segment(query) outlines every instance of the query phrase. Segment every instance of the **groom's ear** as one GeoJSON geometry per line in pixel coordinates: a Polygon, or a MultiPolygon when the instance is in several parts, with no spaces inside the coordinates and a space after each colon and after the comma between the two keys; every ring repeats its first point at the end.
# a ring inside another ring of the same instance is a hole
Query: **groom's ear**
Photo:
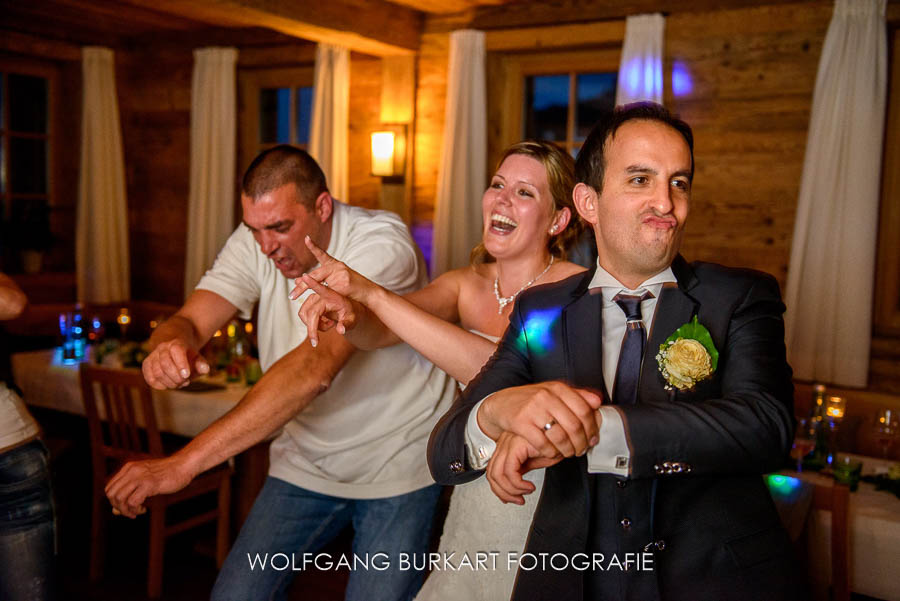
{"type": "Polygon", "coordinates": [[[594,188],[584,183],[578,183],[573,190],[573,201],[578,214],[587,222],[593,225],[597,224],[598,193],[594,188]]]}

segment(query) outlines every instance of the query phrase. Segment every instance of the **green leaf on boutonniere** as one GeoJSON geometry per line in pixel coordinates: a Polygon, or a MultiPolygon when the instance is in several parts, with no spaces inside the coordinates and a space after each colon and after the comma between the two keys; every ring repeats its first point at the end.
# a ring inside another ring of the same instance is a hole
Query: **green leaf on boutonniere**
{"type": "Polygon", "coordinates": [[[661,345],[661,349],[680,338],[696,340],[703,345],[709,354],[712,371],[716,370],[719,355],[709,332],[706,327],[699,323],[696,314],[691,321],[681,326],[667,338],[665,342],[661,345]]]}

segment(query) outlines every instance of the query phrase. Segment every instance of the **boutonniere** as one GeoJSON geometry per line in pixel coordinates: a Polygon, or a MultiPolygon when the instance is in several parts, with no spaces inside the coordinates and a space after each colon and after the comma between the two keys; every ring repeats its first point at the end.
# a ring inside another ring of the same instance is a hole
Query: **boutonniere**
{"type": "Polygon", "coordinates": [[[690,390],[699,382],[711,376],[717,370],[718,352],[707,329],[699,323],[696,314],[691,321],[681,326],[661,344],[656,358],[660,372],[667,383],[666,390],[690,390]]]}

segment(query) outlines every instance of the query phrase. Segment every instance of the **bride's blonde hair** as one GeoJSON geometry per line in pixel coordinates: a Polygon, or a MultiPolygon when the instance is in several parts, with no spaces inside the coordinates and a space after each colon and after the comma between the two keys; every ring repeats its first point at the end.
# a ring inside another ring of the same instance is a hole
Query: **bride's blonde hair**
{"type": "MultiPolygon", "coordinates": [[[[554,202],[553,212],[566,208],[570,210],[571,217],[567,227],[549,239],[548,250],[555,257],[561,260],[566,258],[568,249],[580,236],[585,229],[585,225],[575,208],[572,197],[572,191],[574,187],[574,161],[572,157],[553,143],[540,140],[525,140],[512,145],[506,149],[497,165],[497,169],[510,155],[523,155],[534,159],[541,163],[546,171],[549,188],[554,202]]],[[[469,259],[472,264],[491,262],[495,260],[480,242],[472,251],[469,259]]]]}

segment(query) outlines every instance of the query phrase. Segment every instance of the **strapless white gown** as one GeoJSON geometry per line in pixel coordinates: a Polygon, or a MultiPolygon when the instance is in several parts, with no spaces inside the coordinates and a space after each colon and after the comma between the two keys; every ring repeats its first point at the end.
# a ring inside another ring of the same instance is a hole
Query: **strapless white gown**
{"type": "MultiPolygon", "coordinates": [[[[516,575],[517,563],[508,564],[510,553],[519,555],[523,552],[544,480],[544,469],[530,471],[525,477],[536,486],[534,493],[525,496],[525,505],[503,504],[492,492],[486,477],[482,476],[474,481],[454,487],[439,546],[441,563],[434,566],[444,567],[443,558],[448,557],[448,563],[460,567],[456,571],[448,569],[432,569],[415,601],[502,601],[510,598],[516,575]],[[478,564],[476,555],[480,551],[483,562],[478,564]],[[470,564],[463,562],[467,554],[470,564]]],[[[474,331],[495,342],[496,338],[474,331]]]]}

